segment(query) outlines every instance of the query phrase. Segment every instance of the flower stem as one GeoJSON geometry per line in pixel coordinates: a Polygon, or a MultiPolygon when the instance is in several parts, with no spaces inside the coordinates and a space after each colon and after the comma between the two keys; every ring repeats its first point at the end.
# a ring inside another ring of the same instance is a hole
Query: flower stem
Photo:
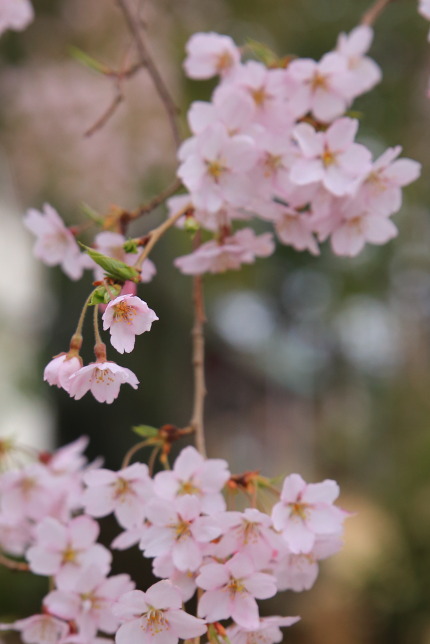
{"type": "Polygon", "coordinates": [[[372,27],[376,21],[379,16],[385,9],[393,0],[376,0],[372,6],[365,12],[359,24],[367,26],[372,27]]]}
{"type": "Polygon", "coordinates": [[[95,289],[89,294],[89,295],[86,300],[82,309],[77,325],[74,336],[75,335],[82,335],[82,332],[83,324],[88,307],[91,299],[94,293],[95,289]]]}
{"type": "Polygon", "coordinates": [[[6,567],[11,570],[22,571],[29,571],[29,565],[24,562],[18,562],[14,560],[8,558],[7,556],[0,552],[0,564],[6,567]]]}
{"type": "Polygon", "coordinates": [[[94,307],[93,317],[94,327],[94,333],[95,337],[96,345],[102,345],[103,343],[102,339],[101,338],[99,329],[98,310],[98,304],[95,304],[94,307]]]}
{"type": "Polygon", "coordinates": [[[148,241],[142,252],[137,259],[133,267],[140,270],[145,260],[148,256],[152,249],[165,232],[175,224],[178,219],[193,209],[189,204],[171,217],[170,217],[159,226],[148,233],[148,241]]]}
{"type": "Polygon", "coordinates": [[[143,440],[145,441],[141,441],[130,448],[125,455],[121,466],[121,469],[128,467],[133,456],[141,449],[149,445],[150,441],[147,439],[143,440]]]}

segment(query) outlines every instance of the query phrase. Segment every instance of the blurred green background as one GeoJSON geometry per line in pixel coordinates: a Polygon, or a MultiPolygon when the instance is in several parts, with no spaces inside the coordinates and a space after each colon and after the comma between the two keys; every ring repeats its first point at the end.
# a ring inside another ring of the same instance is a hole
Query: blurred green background
{"type": "MultiPolygon", "coordinates": [[[[240,271],[206,278],[207,334],[207,437],[209,456],[227,458],[234,473],[257,468],[270,477],[299,471],[310,482],[333,477],[342,485],[341,505],[355,515],[348,520],[344,551],[324,563],[315,587],[304,594],[284,593],[263,608],[266,613],[302,615],[302,622],[285,632],[285,641],[296,644],[430,644],[430,331],[429,106],[426,96],[430,58],[426,22],[417,15],[415,1],[396,0],[377,22],[371,55],[383,68],[383,83],[353,105],[362,114],[359,138],[377,154],[388,146],[402,144],[405,155],[423,163],[423,177],[405,192],[403,209],[395,218],[400,237],[384,247],[369,247],[356,259],[334,257],[326,244],[318,258],[279,245],[275,256],[240,271]]],[[[133,209],[170,183],[175,173],[175,157],[164,115],[150,82],[143,71],[123,86],[126,100],[104,128],[89,138],[82,135],[103,114],[115,92],[111,82],[79,64],[70,55],[72,45],[116,68],[131,57],[130,41],[114,1],[35,0],[36,20],[25,33],[6,33],[0,41],[0,212],[4,225],[0,287],[3,313],[0,321],[2,433],[12,433],[45,447],[69,441],[84,433],[91,437],[90,458],[103,454],[108,467],[119,468],[123,454],[134,441],[131,425],[188,424],[193,396],[190,359],[191,283],[171,266],[174,257],[190,251],[190,238],[175,229],[160,243],[152,255],[158,270],[156,278],[139,293],[160,316],[151,333],[138,339],[136,352],[121,361],[142,380],[138,393],[126,387],[112,406],[98,405],[89,395],[77,403],[41,381],[41,371],[51,356],[65,350],[92,279],[87,275],[80,283],[71,283],[56,269],[44,270],[30,256],[32,240],[20,223],[24,210],[50,202],[71,225],[81,221],[81,201],[104,213],[114,204],[133,209]]],[[[209,99],[212,84],[184,80],[181,70],[185,41],[196,30],[230,34],[241,45],[248,37],[264,42],[281,55],[291,53],[317,59],[335,46],[338,32],[352,30],[369,4],[361,0],[180,0],[141,3],[151,49],[184,115],[191,99],[209,99]]],[[[25,578],[0,570],[0,620],[37,611],[45,580],[25,578]]],[[[148,569],[138,554],[126,554],[117,558],[116,567],[128,566],[135,579],[144,579],[148,569]]],[[[162,208],[132,229],[141,235],[165,216],[162,208]]],[[[106,541],[115,528],[106,520],[106,541]]],[[[91,342],[84,356],[91,359],[91,342]]]]}

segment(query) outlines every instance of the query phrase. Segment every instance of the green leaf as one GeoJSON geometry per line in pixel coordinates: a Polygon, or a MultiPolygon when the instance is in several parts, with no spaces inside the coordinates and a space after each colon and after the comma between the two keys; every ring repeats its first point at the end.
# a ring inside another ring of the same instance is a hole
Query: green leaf
{"type": "Polygon", "coordinates": [[[136,426],[132,427],[132,431],[138,435],[145,438],[152,438],[157,436],[158,434],[158,429],[155,428],[151,426],[145,425],[138,425],[140,426],[136,426]]]}
{"type": "Polygon", "coordinates": [[[106,66],[90,56],[80,49],[73,46],[69,48],[70,55],[76,60],[87,67],[93,70],[103,74],[107,72],[106,66]]]}
{"type": "Polygon", "coordinates": [[[124,281],[128,280],[139,281],[139,272],[133,267],[121,261],[105,255],[79,242],[81,246],[87,253],[105,272],[107,276],[115,280],[124,281]]]}
{"type": "Polygon", "coordinates": [[[128,253],[137,254],[138,252],[138,246],[135,240],[131,239],[128,240],[127,239],[123,245],[124,252],[128,253]]]}

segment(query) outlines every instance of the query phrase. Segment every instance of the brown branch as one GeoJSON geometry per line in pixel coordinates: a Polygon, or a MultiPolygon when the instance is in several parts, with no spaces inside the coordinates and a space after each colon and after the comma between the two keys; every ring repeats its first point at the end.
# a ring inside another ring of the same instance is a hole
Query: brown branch
{"type": "Polygon", "coordinates": [[[204,429],[204,402],[206,394],[204,363],[205,349],[203,327],[206,320],[204,309],[203,290],[202,277],[199,275],[193,277],[194,325],[192,331],[192,360],[194,375],[194,397],[192,418],[189,425],[195,429],[195,435],[196,447],[202,456],[206,458],[206,453],[204,429]]]}
{"type": "Polygon", "coordinates": [[[157,68],[150,54],[142,34],[140,26],[140,20],[134,16],[129,7],[126,0],[116,0],[117,4],[123,15],[129,31],[133,38],[140,58],[140,62],[147,70],[150,76],[166,112],[172,134],[176,147],[178,147],[181,141],[177,124],[177,117],[179,110],[175,104],[166,85],[157,68]]]}
{"type": "Polygon", "coordinates": [[[103,74],[108,77],[118,78],[123,79],[127,79],[132,77],[145,66],[140,61],[123,70],[119,70],[109,69],[109,68],[103,71],[103,74]]]}
{"type": "Polygon", "coordinates": [[[146,260],[152,249],[165,232],[170,228],[183,216],[190,210],[189,204],[172,216],[167,219],[159,226],[148,233],[148,240],[143,251],[139,256],[134,264],[134,268],[140,270],[145,260],[146,260]]]}
{"type": "Polygon", "coordinates": [[[387,6],[395,0],[376,0],[372,6],[364,13],[360,22],[361,25],[372,27],[379,16],[383,12],[387,6]]]}
{"type": "Polygon", "coordinates": [[[0,553],[0,564],[6,567],[11,570],[20,571],[29,571],[29,565],[24,562],[20,562],[10,559],[2,553],[0,553]]]}
{"type": "Polygon", "coordinates": [[[139,207],[135,210],[129,213],[126,213],[127,223],[140,217],[150,213],[156,208],[163,203],[170,197],[176,193],[182,185],[182,182],[177,178],[173,183],[162,192],[151,199],[148,203],[143,205],[139,207]]]}
{"type": "Polygon", "coordinates": [[[84,137],[89,137],[102,128],[113,115],[116,111],[119,106],[124,100],[124,96],[118,84],[116,89],[116,93],[111,103],[104,113],[97,120],[93,125],[84,132],[84,137]]]}

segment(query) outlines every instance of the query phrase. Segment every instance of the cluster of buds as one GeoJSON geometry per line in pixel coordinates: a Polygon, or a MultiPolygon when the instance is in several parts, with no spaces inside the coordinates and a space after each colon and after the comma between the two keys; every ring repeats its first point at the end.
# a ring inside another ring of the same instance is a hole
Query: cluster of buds
{"type": "Polygon", "coordinates": [[[82,454],[88,441],[81,439],[51,455],[43,454],[39,459],[16,470],[5,471],[0,477],[0,549],[8,556],[24,558],[24,562],[9,561],[36,574],[51,577],[51,591],[43,598],[41,613],[0,627],[21,631],[23,640],[31,644],[90,644],[115,637],[117,644],[174,644],[179,640],[207,635],[208,640],[217,644],[250,642],[262,637],[267,644],[281,640],[280,627],[294,624],[299,617],[260,617],[258,600],[270,598],[282,590],[304,591],[312,586],[318,574],[318,561],[334,553],[341,547],[342,525],[347,513],[334,504],[340,490],[333,480],[308,485],[297,473],[287,476],[279,493],[269,480],[255,472],[232,477],[225,460],[205,459],[192,446],[182,449],[171,470],[151,474],[143,463],[127,464],[117,472],[102,468],[96,463],[89,465],[82,454]],[[153,574],[162,579],[146,590],[137,589],[129,574],[111,575],[112,551],[97,542],[99,531],[97,519],[112,514],[116,517],[120,530],[111,547],[122,550],[137,545],[145,558],[153,558],[153,574]],[[254,491],[253,505],[242,512],[227,510],[228,497],[234,488],[254,491]],[[270,513],[258,509],[260,489],[270,488],[278,499],[270,513]],[[197,617],[187,613],[182,606],[198,592],[197,617]]]}

